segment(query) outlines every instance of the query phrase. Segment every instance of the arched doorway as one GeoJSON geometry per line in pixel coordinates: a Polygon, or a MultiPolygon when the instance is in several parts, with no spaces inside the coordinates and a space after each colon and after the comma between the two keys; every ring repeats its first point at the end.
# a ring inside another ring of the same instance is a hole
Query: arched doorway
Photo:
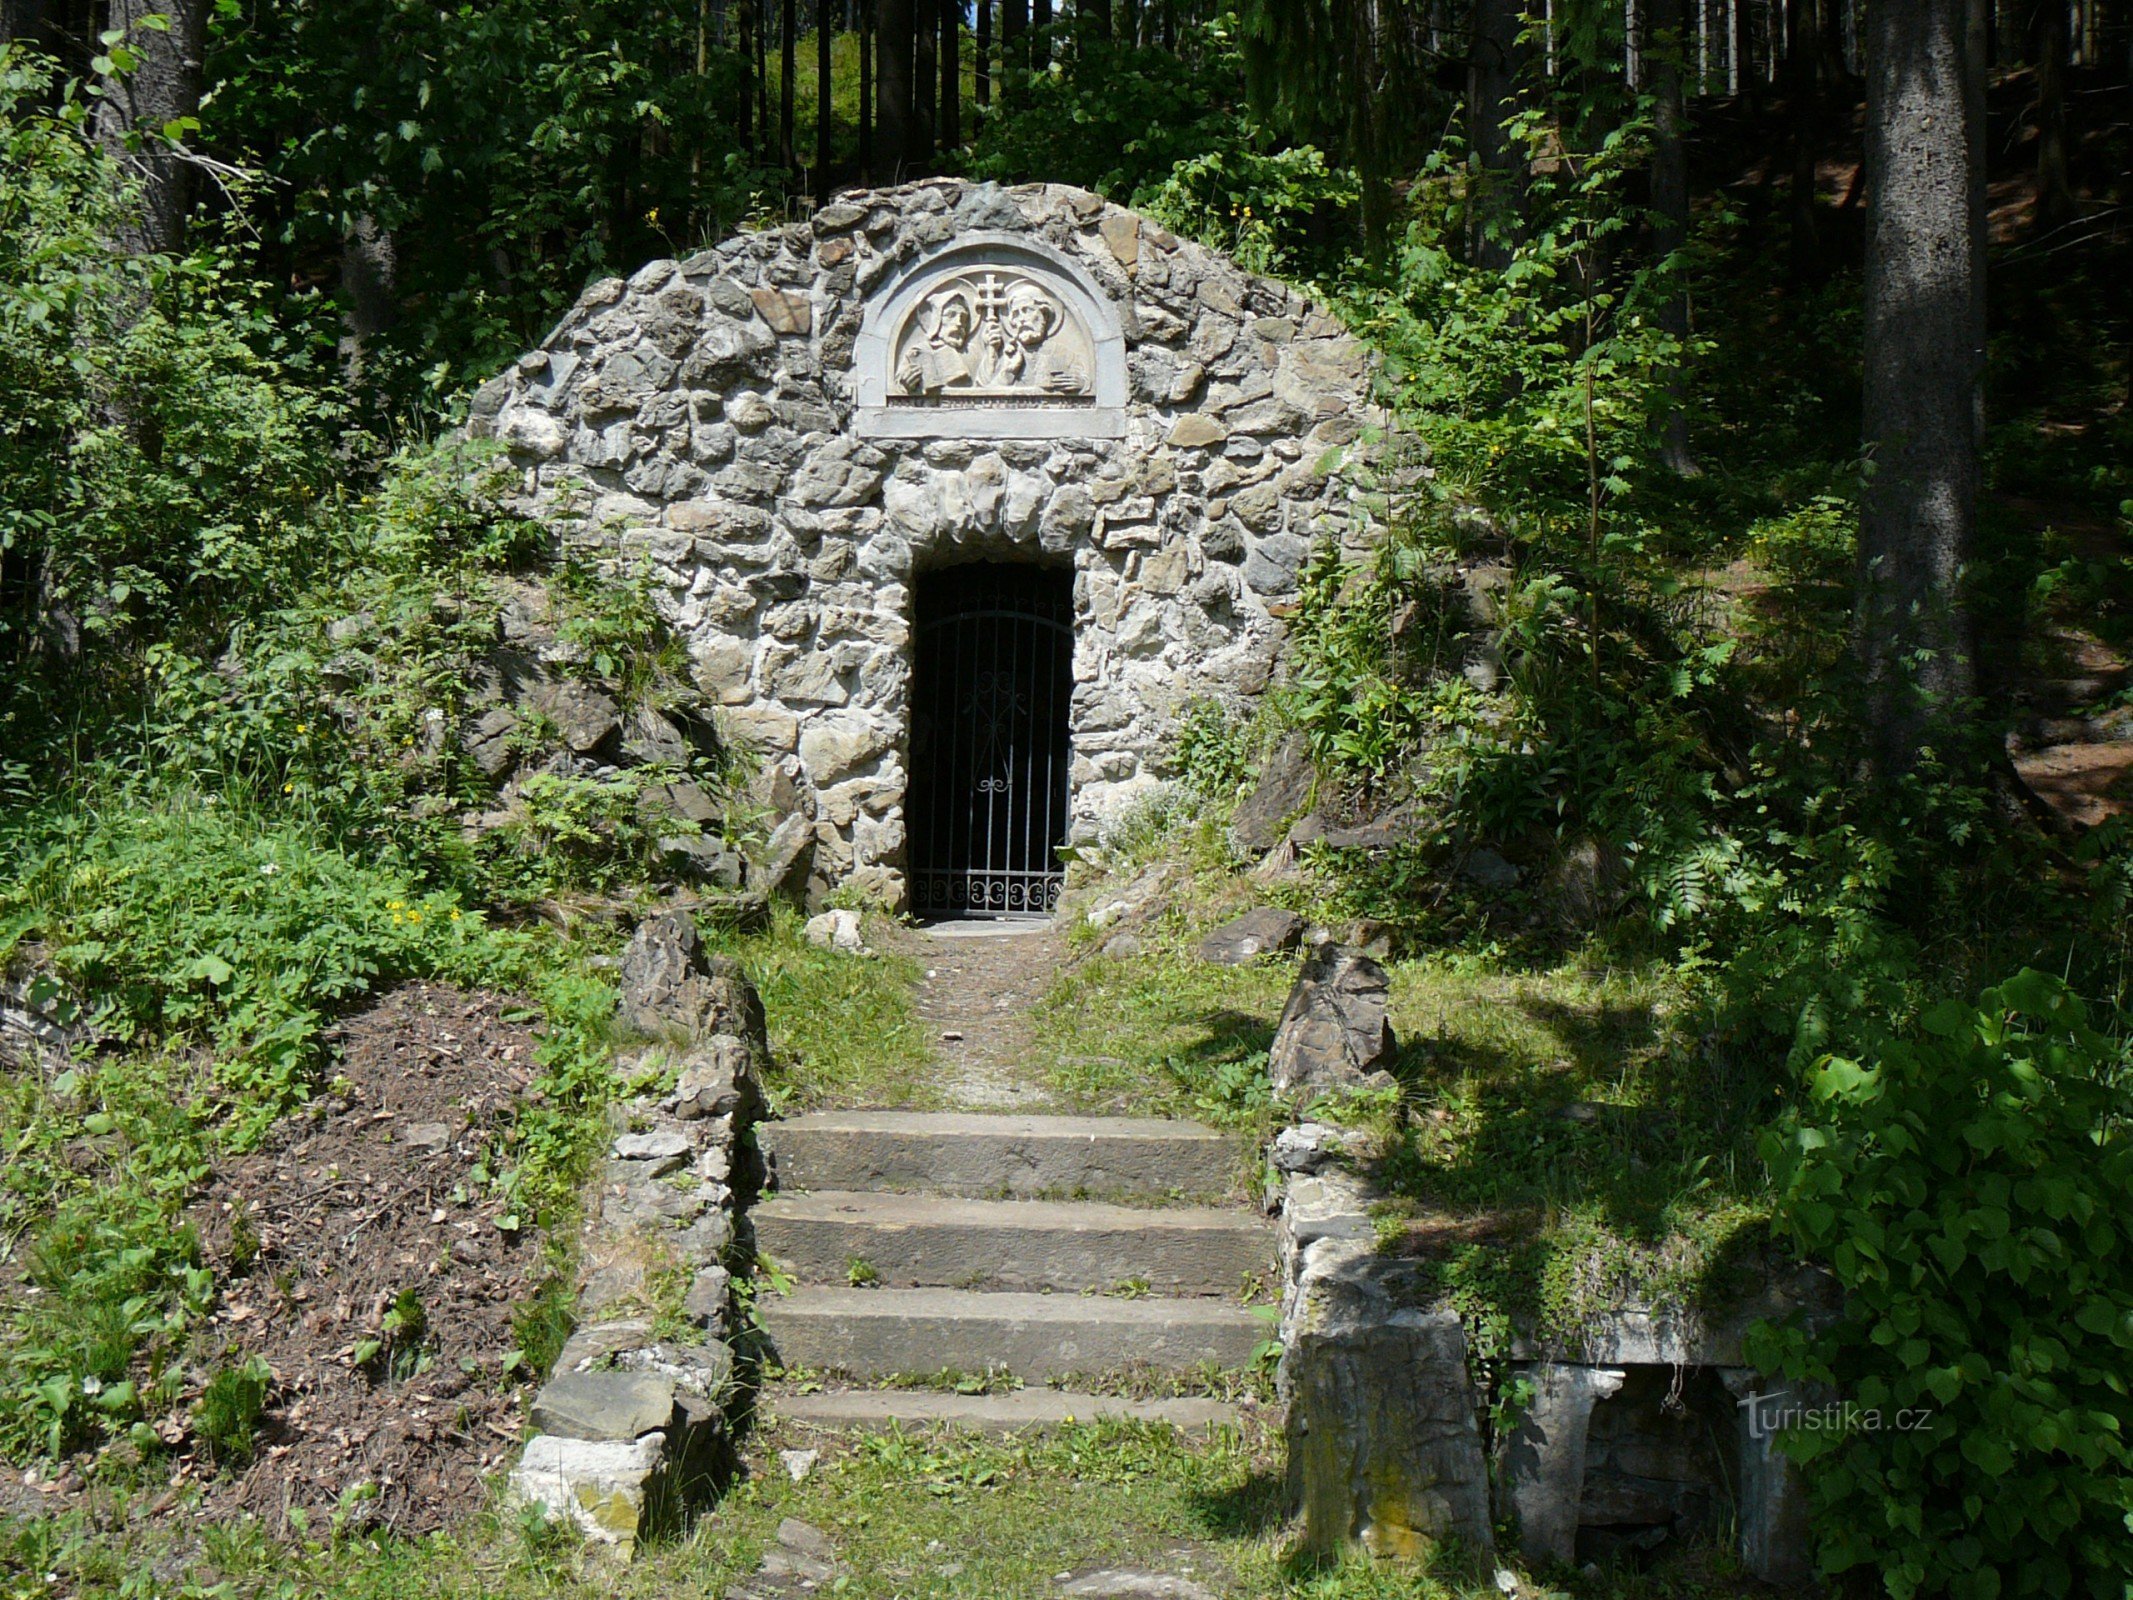
{"type": "Polygon", "coordinates": [[[1057,852],[1067,832],[1073,575],[1068,569],[1024,564],[978,563],[919,573],[916,583],[908,833],[912,911],[924,917],[1047,916],[1056,903],[1062,872],[1057,852]]]}

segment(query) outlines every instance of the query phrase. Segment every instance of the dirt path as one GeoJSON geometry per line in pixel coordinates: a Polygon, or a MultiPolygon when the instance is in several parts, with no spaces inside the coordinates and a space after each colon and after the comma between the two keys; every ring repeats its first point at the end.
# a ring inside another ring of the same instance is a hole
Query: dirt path
{"type": "Polygon", "coordinates": [[[1047,990],[1064,959],[1063,941],[1051,923],[961,922],[901,931],[896,940],[896,950],[923,964],[925,974],[916,998],[917,1012],[927,1024],[942,1072],[939,1088],[949,1108],[976,1111],[1050,1109],[1054,1101],[1029,1070],[1033,1041],[1029,1012],[1047,990]]]}

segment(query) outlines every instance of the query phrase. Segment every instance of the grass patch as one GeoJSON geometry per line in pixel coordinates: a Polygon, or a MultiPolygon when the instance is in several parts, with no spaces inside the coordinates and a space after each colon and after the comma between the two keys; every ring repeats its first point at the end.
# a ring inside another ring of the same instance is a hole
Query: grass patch
{"type": "Polygon", "coordinates": [[[773,1114],[787,1115],[828,1104],[908,1105],[925,1094],[931,1051],[914,1008],[914,992],[923,974],[915,961],[892,954],[861,956],[815,947],[805,940],[801,913],[780,903],[766,932],[746,935],[707,929],[707,946],[740,961],[763,997],[775,1061],[766,1088],[773,1114]]]}

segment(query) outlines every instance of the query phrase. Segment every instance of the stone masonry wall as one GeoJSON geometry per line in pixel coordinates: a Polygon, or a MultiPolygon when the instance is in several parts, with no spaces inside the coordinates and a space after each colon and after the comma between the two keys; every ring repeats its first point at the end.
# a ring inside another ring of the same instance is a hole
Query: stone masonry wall
{"type": "Polygon", "coordinates": [[[1325,311],[1094,195],[1054,185],[1004,189],[946,181],[841,196],[806,223],[734,237],[683,262],[661,261],[591,287],[541,347],[477,395],[470,431],[503,440],[524,470],[527,505],[569,540],[645,561],[729,734],[783,767],[815,816],[817,888],[847,880],[894,902],[902,897],[914,572],[969,559],[1044,560],[1074,569],[1071,840],[1082,841],[1168,776],[1167,736],[1179,707],[1200,697],[1243,703],[1267,685],[1281,637],[1280,614],[1315,538],[1365,543],[1371,531],[1355,494],[1326,464],[1375,425],[1365,354],[1325,311]],[[963,335],[991,268],[1050,288],[1056,332],[1046,349],[1042,314],[1015,361],[1001,362],[999,328],[963,335]],[[921,345],[920,316],[938,351],[958,336],[975,378],[912,355],[906,378],[884,377],[878,364],[921,345]],[[959,286],[966,320],[941,333],[939,309],[959,286]]]}

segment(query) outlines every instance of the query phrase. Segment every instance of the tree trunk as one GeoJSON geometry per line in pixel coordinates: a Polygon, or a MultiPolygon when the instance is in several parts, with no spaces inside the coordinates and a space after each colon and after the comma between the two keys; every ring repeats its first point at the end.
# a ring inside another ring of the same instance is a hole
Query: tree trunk
{"type": "Polygon", "coordinates": [[[857,27],[859,50],[858,163],[861,182],[872,183],[875,154],[874,59],[876,31],[873,25],[873,0],[857,0],[857,27]]]}
{"type": "Polygon", "coordinates": [[[1504,123],[1516,112],[1521,0],[1474,0],[1473,33],[1468,62],[1467,113],[1478,188],[1477,202],[1473,207],[1469,250],[1477,265],[1500,271],[1510,260],[1523,211],[1524,153],[1504,131],[1504,123]]]}
{"type": "Polygon", "coordinates": [[[879,72],[877,144],[891,181],[901,180],[910,164],[913,139],[914,0],[879,0],[878,23],[879,72]]]}
{"type": "Polygon", "coordinates": [[[978,109],[988,107],[991,101],[992,62],[992,0],[976,0],[975,10],[974,71],[974,101],[978,109]]]}
{"type": "Polygon", "coordinates": [[[913,83],[913,117],[910,125],[914,141],[910,160],[915,171],[930,167],[936,146],[938,103],[938,11],[953,0],[914,0],[915,47],[913,83]]]}
{"type": "Polygon", "coordinates": [[[1085,31],[1096,39],[1107,40],[1114,35],[1111,0],[1082,0],[1081,17],[1085,31]]]}
{"type": "MultiPolygon", "coordinates": [[[[1654,143],[1651,181],[1655,248],[1660,259],[1677,258],[1687,245],[1690,208],[1684,92],[1685,0],[1646,0],[1651,33],[1646,58],[1651,73],[1654,102],[1654,143]]],[[[1661,453],[1666,468],[1680,477],[1696,476],[1699,472],[1691,447],[1687,407],[1687,345],[1691,329],[1685,265],[1677,260],[1668,295],[1658,310],[1659,325],[1679,342],[1681,354],[1668,380],[1668,409],[1662,424],[1661,453]]]]}
{"type": "Polygon", "coordinates": [[[1975,678],[1973,639],[1962,587],[1974,537],[1978,493],[1985,324],[1983,36],[1981,8],[1961,0],[1875,0],[1868,10],[1866,163],[1870,198],[1866,252],[1863,419],[1870,464],[1861,515],[1856,624],[1877,765],[1884,779],[1909,770],[1929,742],[1956,760],[1975,678]]]}
{"type": "Polygon", "coordinates": [[[834,36],[832,0],[817,0],[816,17],[817,47],[817,105],[815,170],[813,189],[818,201],[826,200],[830,190],[830,175],[833,159],[833,51],[834,36]]]}
{"type": "Polygon", "coordinates": [[[760,150],[767,147],[773,136],[773,128],[768,70],[770,25],[767,10],[768,0],[751,0],[755,23],[754,36],[754,77],[757,98],[756,111],[760,150]]]}
{"type": "Polygon", "coordinates": [[[396,319],[395,289],[398,257],[393,235],[367,213],[357,216],[342,240],[340,267],[343,330],[340,349],[347,385],[360,392],[367,379],[368,358],[375,341],[392,327],[396,319]]]}
{"type": "Polygon", "coordinates": [[[0,46],[11,43],[51,50],[55,48],[43,0],[0,0],[0,46]]]}
{"type": "Polygon", "coordinates": [[[939,0],[940,102],[939,127],[941,147],[946,150],[958,149],[962,141],[960,121],[961,61],[960,53],[961,35],[960,0],[939,0]]]}
{"type": "Polygon", "coordinates": [[[195,117],[199,111],[205,20],[204,0],[110,0],[110,27],[125,30],[127,46],[139,59],[130,75],[104,79],[94,125],[99,140],[122,164],[139,189],[137,203],[129,209],[116,244],[128,254],[173,254],[182,251],[190,202],[190,168],[164,136],[164,130],[179,119],[195,117]],[[151,16],[167,20],[167,27],[142,25],[151,16]]]}
{"type": "Polygon", "coordinates": [[[1040,74],[1048,73],[1053,57],[1052,29],[1054,22],[1054,0],[1032,0],[1032,26],[1034,35],[1032,49],[1034,70],[1040,74]]]}
{"type": "Polygon", "coordinates": [[[739,142],[744,151],[754,152],[755,147],[755,121],[754,117],[756,53],[754,43],[755,19],[760,0],[738,0],[738,51],[741,61],[741,78],[737,130],[739,142]]]}
{"type": "Polygon", "coordinates": [[[1027,92],[1030,58],[1028,32],[1029,0],[1001,0],[1002,58],[1002,102],[1011,106],[1022,104],[1027,92]]]}
{"type": "Polygon", "coordinates": [[[2033,0],[2030,21],[2031,44],[2036,66],[2036,126],[2037,130],[2035,231],[2041,234],[2054,231],[2073,218],[2075,207],[2069,175],[2066,86],[2069,67],[2069,35],[2066,0],[2033,0]]]}
{"type": "Polygon", "coordinates": [[[779,111],[780,165],[789,175],[797,171],[796,117],[797,37],[797,0],[780,0],[780,78],[779,111]]]}
{"type": "Polygon", "coordinates": [[[1790,274],[1796,283],[1813,283],[1821,277],[1821,257],[1816,200],[1821,131],[1821,0],[1792,0],[1787,57],[1793,166],[1789,192],[1790,274]]]}

